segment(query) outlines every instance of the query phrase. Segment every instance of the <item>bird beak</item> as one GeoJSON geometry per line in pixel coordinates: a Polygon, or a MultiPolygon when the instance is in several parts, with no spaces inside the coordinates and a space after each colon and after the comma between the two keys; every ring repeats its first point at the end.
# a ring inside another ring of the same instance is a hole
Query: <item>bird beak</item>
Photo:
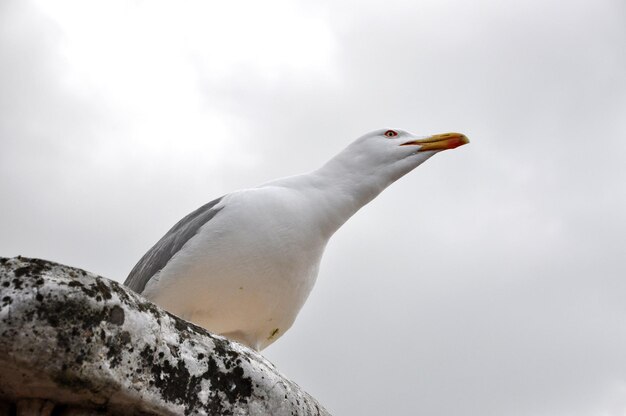
{"type": "Polygon", "coordinates": [[[444,150],[453,149],[469,143],[468,137],[460,133],[445,133],[430,136],[426,138],[403,143],[402,146],[409,145],[420,145],[418,152],[433,150],[444,150]]]}

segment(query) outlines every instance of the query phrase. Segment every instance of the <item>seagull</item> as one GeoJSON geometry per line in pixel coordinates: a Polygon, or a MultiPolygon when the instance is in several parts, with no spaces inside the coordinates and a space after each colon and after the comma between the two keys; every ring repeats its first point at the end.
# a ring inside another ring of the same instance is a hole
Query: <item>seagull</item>
{"type": "Polygon", "coordinates": [[[256,187],[232,192],[205,204],[176,223],[139,261],[129,274],[125,285],[170,312],[207,330],[260,351],[270,345],[290,328],[312,289],[317,277],[322,256],[330,237],[354,214],[391,184],[439,152],[469,143],[467,137],[457,132],[420,137],[403,130],[382,129],[363,135],[317,170],[305,174],[278,179],[256,187]]]}

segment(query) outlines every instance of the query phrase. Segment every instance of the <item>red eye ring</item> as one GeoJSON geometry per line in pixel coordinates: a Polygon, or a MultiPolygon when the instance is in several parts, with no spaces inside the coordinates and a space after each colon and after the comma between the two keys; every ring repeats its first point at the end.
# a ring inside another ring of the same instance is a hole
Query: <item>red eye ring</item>
{"type": "Polygon", "coordinates": [[[384,133],[384,135],[387,137],[394,137],[398,135],[399,134],[395,131],[393,130],[389,130],[384,133]]]}

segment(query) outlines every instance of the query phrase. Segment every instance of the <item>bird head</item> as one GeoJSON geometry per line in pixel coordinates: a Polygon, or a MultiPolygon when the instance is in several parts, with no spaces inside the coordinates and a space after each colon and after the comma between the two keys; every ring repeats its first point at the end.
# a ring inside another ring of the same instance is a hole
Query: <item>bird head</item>
{"type": "Polygon", "coordinates": [[[392,177],[388,178],[394,180],[410,171],[437,153],[442,151],[456,148],[469,143],[468,137],[460,133],[446,133],[427,136],[418,136],[406,131],[397,129],[381,129],[363,135],[349,146],[344,156],[352,160],[348,162],[353,168],[368,169],[371,173],[378,172],[386,172],[392,177]]]}
{"type": "Polygon", "coordinates": [[[369,133],[361,137],[353,143],[355,154],[371,158],[372,162],[376,159],[383,163],[391,163],[395,160],[400,160],[410,157],[414,157],[423,161],[436,153],[445,150],[454,149],[470,142],[465,135],[458,133],[446,133],[427,136],[417,136],[409,132],[397,129],[381,129],[369,133]]]}

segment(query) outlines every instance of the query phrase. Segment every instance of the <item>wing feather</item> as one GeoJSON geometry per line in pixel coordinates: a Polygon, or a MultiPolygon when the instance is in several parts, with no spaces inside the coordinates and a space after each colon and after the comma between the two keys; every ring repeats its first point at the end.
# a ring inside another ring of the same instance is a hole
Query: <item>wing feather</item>
{"type": "Polygon", "coordinates": [[[137,293],[142,293],[150,279],[163,268],[178,251],[197,233],[200,228],[211,220],[223,207],[216,208],[216,205],[222,200],[222,196],[204,205],[186,216],[170,229],[139,261],[131,271],[124,284],[137,293]]]}

